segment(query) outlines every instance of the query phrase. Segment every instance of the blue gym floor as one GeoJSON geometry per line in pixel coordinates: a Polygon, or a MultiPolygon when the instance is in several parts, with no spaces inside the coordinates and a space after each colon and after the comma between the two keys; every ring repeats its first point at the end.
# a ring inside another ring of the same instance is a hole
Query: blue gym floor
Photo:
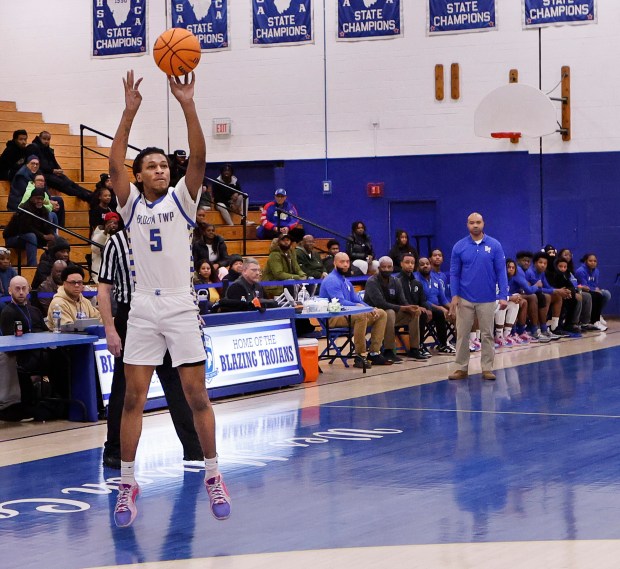
{"type": "Polygon", "coordinates": [[[219,420],[219,459],[234,503],[231,519],[220,523],[210,516],[201,469],[180,463],[178,442],[171,433],[145,428],[137,463],[142,494],[138,502],[139,515],[132,529],[115,529],[112,518],[118,472],[102,468],[100,448],[0,468],[0,566],[4,569],[37,567],[67,569],[259,553],[383,546],[493,542],[619,539],[620,481],[620,346],[499,370],[495,382],[483,381],[477,374],[462,382],[443,381],[292,410],[280,410],[261,396],[252,411],[219,420]]]}

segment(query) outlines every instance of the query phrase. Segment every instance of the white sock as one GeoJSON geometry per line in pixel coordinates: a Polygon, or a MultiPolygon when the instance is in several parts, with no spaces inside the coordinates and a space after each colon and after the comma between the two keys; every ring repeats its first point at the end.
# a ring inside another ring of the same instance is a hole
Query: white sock
{"type": "Polygon", "coordinates": [[[126,484],[131,485],[136,483],[134,475],[134,471],[135,461],[130,461],[126,462],[121,460],[121,484],[126,484]]]}
{"type": "Polygon", "coordinates": [[[505,339],[511,335],[512,327],[505,327],[503,330],[503,335],[505,339]]]}
{"type": "Polygon", "coordinates": [[[496,328],[495,331],[495,337],[498,338],[503,336],[503,328],[496,328]]]}
{"type": "Polygon", "coordinates": [[[475,333],[476,335],[476,339],[479,340],[481,339],[481,332],[478,328],[478,331],[477,329],[475,333]]]}
{"type": "Polygon", "coordinates": [[[476,334],[475,332],[471,332],[469,336],[470,338],[470,342],[474,342],[472,341],[476,340],[476,334]]]}
{"type": "Polygon", "coordinates": [[[215,457],[210,459],[205,457],[205,480],[213,478],[219,474],[218,463],[218,459],[217,454],[215,457]]]}
{"type": "Polygon", "coordinates": [[[559,324],[559,317],[552,317],[551,322],[551,328],[553,332],[557,327],[559,324]]]}

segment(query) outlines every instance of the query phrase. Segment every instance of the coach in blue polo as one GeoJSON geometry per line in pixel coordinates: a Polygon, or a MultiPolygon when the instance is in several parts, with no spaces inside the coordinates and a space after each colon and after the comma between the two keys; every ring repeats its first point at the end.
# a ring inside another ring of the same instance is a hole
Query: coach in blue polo
{"type": "Polygon", "coordinates": [[[495,376],[492,370],[494,358],[494,346],[493,331],[496,300],[501,308],[507,307],[508,284],[505,263],[505,256],[501,245],[496,239],[484,234],[484,221],[481,214],[474,212],[467,219],[469,235],[456,243],[452,251],[450,273],[451,290],[453,297],[450,306],[450,313],[456,316],[457,339],[456,348],[456,370],[448,378],[452,380],[459,380],[468,378],[469,350],[469,335],[477,316],[481,333],[481,365],[483,379],[494,380],[495,376]]]}

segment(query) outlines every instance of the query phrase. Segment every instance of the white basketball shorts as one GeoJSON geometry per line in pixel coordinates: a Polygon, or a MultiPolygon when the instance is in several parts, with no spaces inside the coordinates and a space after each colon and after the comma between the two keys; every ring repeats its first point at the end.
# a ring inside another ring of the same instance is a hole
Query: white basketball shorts
{"type": "Polygon", "coordinates": [[[137,290],[132,296],[127,328],[127,333],[123,358],[124,363],[136,365],[161,365],[167,348],[170,353],[173,367],[185,364],[201,362],[207,359],[201,332],[198,308],[189,288],[177,289],[137,290]]]}

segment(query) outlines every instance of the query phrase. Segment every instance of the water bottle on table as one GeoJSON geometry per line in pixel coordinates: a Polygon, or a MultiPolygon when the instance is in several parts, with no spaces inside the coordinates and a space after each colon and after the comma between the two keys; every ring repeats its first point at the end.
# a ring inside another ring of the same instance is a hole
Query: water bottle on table
{"type": "Polygon", "coordinates": [[[52,310],[52,318],[53,330],[51,330],[55,333],[60,333],[61,331],[61,312],[60,308],[56,307],[55,306],[52,310]]]}

